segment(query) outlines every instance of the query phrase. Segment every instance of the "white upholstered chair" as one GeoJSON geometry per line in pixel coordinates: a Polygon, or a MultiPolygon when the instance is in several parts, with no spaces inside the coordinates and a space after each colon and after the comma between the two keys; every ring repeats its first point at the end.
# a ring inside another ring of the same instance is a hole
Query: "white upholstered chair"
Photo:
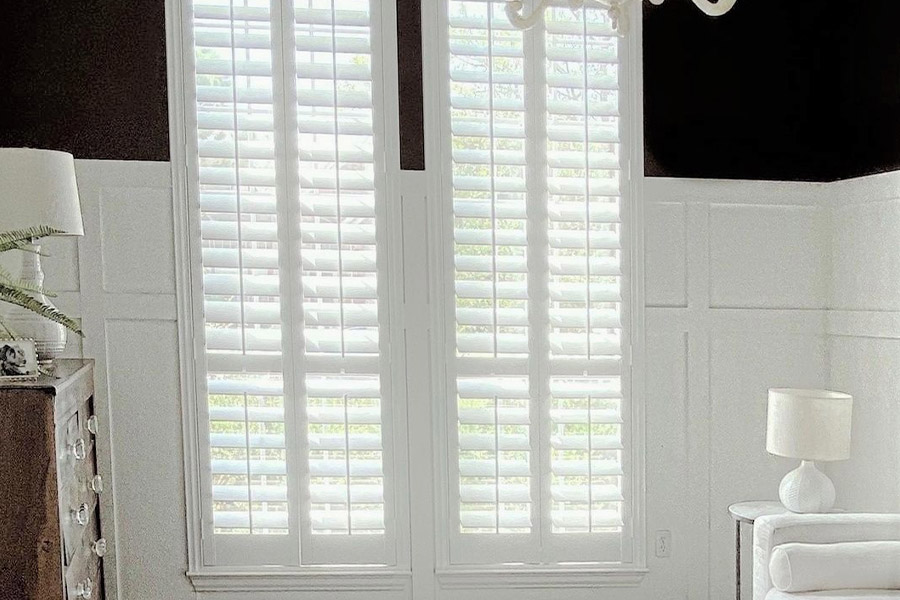
{"type": "MultiPolygon", "coordinates": [[[[789,592],[776,590],[770,568],[773,551],[784,544],[837,544],[855,542],[900,542],[900,514],[835,513],[831,514],[784,514],[761,517],[754,524],[753,600],[812,600],[822,598],[833,600],[900,600],[900,589],[862,589],[858,586],[854,589],[831,589],[820,591],[789,592]]],[[[842,569],[852,569],[845,579],[849,582],[858,579],[859,568],[853,566],[853,561],[838,562],[836,568],[833,559],[830,564],[826,561],[804,575],[828,581],[827,588],[839,588],[842,577],[842,569]],[[816,573],[817,568],[823,572],[816,573]]],[[[881,558],[870,556],[854,557],[857,565],[871,565],[880,560],[882,575],[886,569],[889,576],[900,575],[900,561],[893,557],[885,569],[885,553],[878,553],[881,558]],[[897,571],[893,572],[895,562],[897,571]]],[[[866,550],[874,545],[852,544],[852,550],[866,550]]],[[[816,562],[806,560],[805,567],[808,571],[816,562]]]]}

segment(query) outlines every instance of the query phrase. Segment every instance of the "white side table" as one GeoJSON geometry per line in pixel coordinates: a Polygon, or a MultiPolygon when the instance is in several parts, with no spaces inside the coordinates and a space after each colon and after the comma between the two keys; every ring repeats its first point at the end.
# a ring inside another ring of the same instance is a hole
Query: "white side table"
{"type": "Polygon", "coordinates": [[[732,504],[728,508],[729,513],[735,522],[735,595],[736,600],[741,600],[741,546],[742,524],[748,524],[752,526],[756,519],[763,516],[787,513],[791,512],[778,501],[749,501],[732,504]]]}

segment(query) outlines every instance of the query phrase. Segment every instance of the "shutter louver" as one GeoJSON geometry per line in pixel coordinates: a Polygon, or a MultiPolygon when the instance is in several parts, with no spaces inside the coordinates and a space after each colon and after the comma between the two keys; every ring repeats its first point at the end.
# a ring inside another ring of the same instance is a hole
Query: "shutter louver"
{"type": "Polygon", "coordinates": [[[531,525],[530,506],[530,440],[528,386],[527,379],[502,378],[461,378],[457,381],[459,412],[460,527],[463,532],[514,533],[527,532],[531,525]]]}
{"type": "Polygon", "coordinates": [[[455,356],[450,359],[451,384],[456,390],[454,446],[458,526],[451,535],[451,561],[456,563],[522,561],[620,560],[625,523],[623,432],[623,330],[618,65],[618,41],[603,10],[552,7],[544,13],[544,24],[523,32],[510,26],[501,0],[448,0],[446,18],[449,54],[445,96],[448,100],[451,178],[446,192],[452,202],[455,356]]]}
{"type": "Polygon", "coordinates": [[[296,0],[289,4],[257,0],[192,0],[197,162],[196,185],[202,263],[210,453],[208,488],[218,564],[379,564],[389,561],[393,536],[386,510],[389,451],[384,423],[389,363],[383,356],[387,333],[381,326],[386,312],[379,273],[382,166],[376,163],[381,130],[376,81],[380,76],[380,11],[371,0],[296,0]]]}
{"type": "Polygon", "coordinates": [[[502,3],[449,1],[449,81],[454,255],[455,259],[455,314],[457,417],[459,532],[528,535],[532,532],[532,449],[530,385],[527,371],[519,370],[520,377],[500,377],[503,363],[527,361],[529,329],[528,313],[525,161],[525,92],[524,35],[508,25],[502,3]]]}
{"type": "Polygon", "coordinates": [[[216,364],[215,355],[273,354],[281,351],[281,303],[278,268],[275,143],[270,17],[268,7],[236,7],[194,2],[194,48],[199,177],[198,181],[207,351],[209,355],[208,396],[210,456],[214,532],[224,534],[289,534],[284,403],[280,374],[241,369],[235,372],[216,364]]]}
{"type": "MultiPolygon", "coordinates": [[[[585,365],[584,373],[597,373],[597,367],[622,363],[621,294],[619,131],[616,53],[618,42],[604,14],[597,10],[577,11],[549,10],[544,38],[547,79],[547,134],[550,324],[550,373],[556,374],[555,364],[573,360],[585,365]]],[[[622,528],[622,486],[621,377],[552,378],[550,382],[551,406],[551,531],[555,533],[616,532],[622,528]]]]}
{"type": "Polygon", "coordinates": [[[379,344],[378,291],[376,264],[376,211],[371,26],[368,0],[344,1],[338,5],[312,1],[295,9],[296,59],[300,162],[300,222],[305,350],[308,362],[329,367],[328,372],[308,373],[306,383],[307,397],[311,532],[315,534],[367,534],[384,532],[384,511],[379,344]]]}

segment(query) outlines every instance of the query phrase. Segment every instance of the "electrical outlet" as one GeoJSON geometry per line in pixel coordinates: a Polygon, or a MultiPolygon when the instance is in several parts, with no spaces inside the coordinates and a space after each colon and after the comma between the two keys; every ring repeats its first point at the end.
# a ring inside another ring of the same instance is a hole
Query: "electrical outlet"
{"type": "Polygon", "coordinates": [[[655,553],[657,557],[666,558],[671,555],[671,550],[672,538],[670,530],[658,530],[656,533],[655,553]]]}

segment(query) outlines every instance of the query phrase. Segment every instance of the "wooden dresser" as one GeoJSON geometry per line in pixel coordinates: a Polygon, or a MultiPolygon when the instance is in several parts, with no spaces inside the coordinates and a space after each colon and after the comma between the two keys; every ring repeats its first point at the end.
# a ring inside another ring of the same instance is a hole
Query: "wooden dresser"
{"type": "Polygon", "coordinates": [[[79,600],[104,598],[101,560],[106,551],[106,540],[101,536],[98,495],[103,491],[103,482],[96,469],[95,441],[98,421],[93,412],[93,361],[57,359],[54,377],[43,376],[36,382],[0,384],[0,600],[79,600]]]}

